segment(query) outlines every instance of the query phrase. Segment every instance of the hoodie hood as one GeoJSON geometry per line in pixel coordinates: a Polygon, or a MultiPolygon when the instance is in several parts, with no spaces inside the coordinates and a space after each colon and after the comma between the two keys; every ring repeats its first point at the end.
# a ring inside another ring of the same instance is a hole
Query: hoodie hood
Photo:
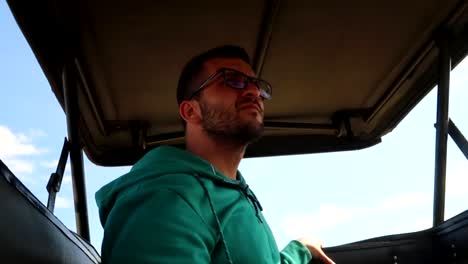
{"type": "MultiPolygon", "coordinates": [[[[189,174],[211,179],[213,181],[231,188],[237,188],[243,191],[248,195],[253,195],[250,191],[241,174],[237,171],[237,181],[231,179],[221,173],[209,162],[185,150],[169,146],[161,146],[150,151],[131,168],[130,172],[118,178],[104,186],[97,192],[95,196],[97,204],[99,208],[99,214],[102,226],[104,226],[106,221],[107,216],[112,208],[119,194],[135,184],[158,177],[173,174],[189,174]]],[[[261,207],[255,197],[255,201],[252,201],[255,205],[261,207]]]]}

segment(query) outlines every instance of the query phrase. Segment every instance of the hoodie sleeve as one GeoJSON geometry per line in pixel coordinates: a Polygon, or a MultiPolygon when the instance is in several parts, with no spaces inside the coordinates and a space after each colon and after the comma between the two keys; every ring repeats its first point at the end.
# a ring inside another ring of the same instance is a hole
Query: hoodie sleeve
{"type": "Polygon", "coordinates": [[[133,202],[114,207],[107,220],[104,242],[103,247],[103,263],[209,263],[211,249],[215,246],[216,237],[211,229],[186,201],[177,192],[170,190],[157,190],[150,195],[133,202]],[[121,219],[115,221],[116,225],[112,226],[115,217],[121,219]]]}
{"type": "Polygon", "coordinates": [[[299,241],[293,240],[280,252],[280,260],[282,264],[306,264],[310,262],[312,258],[312,256],[309,250],[301,243],[299,241]]]}

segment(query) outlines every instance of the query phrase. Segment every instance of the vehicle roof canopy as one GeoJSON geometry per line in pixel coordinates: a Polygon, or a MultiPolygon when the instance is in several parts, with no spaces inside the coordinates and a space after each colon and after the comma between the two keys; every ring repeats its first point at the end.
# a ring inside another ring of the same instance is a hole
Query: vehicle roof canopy
{"type": "Polygon", "coordinates": [[[246,155],[251,157],[310,153],[358,149],[371,146],[379,142],[381,137],[392,130],[404,117],[437,83],[437,39],[449,37],[453,66],[462,60],[468,51],[468,6],[466,1],[449,0],[339,1],[273,1],[243,0],[231,2],[209,1],[160,1],[144,0],[122,1],[101,0],[39,1],[21,1],[10,0],[9,4],[16,19],[38,60],[58,100],[63,108],[62,70],[67,61],[73,63],[80,83],[78,101],[81,114],[80,130],[85,152],[92,161],[101,165],[131,165],[149,149],[162,144],[183,145],[183,128],[179,119],[175,94],[179,75],[186,62],[195,55],[219,45],[230,44],[243,46],[253,59],[253,66],[260,77],[269,81],[273,87],[273,100],[266,103],[265,122],[266,132],[264,138],[249,146],[246,155]]]}

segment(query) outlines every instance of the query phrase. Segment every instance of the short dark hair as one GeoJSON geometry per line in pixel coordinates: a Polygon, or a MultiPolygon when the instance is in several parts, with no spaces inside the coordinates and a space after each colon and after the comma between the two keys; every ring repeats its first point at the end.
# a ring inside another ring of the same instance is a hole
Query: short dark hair
{"type": "Polygon", "coordinates": [[[236,58],[240,59],[244,61],[250,65],[250,59],[246,51],[242,47],[231,45],[224,45],[209,50],[194,57],[187,63],[183,69],[179,79],[177,90],[177,103],[180,105],[181,102],[188,99],[192,92],[192,83],[200,73],[202,70],[205,62],[211,59],[218,58],[236,58]]]}

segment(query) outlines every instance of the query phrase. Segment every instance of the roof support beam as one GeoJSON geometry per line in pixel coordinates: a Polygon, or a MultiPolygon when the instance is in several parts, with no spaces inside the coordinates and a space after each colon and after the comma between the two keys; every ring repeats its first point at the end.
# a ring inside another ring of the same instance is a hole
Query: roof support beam
{"type": "Polygon", "coordinates": [[[464,155],[467,160],[468,160],[468,142],[466,138],[463,135],[460,130],[459,130],[451,119],[449,119],[448,133],[464,155]]]}
{"type": "Polygon", "coordinates": [[[436,138],[435,165],[434,199],[433,216],[433,226],[437,226],[444,221],[445,197],[446,173],[447,147],[447,143],[449,120],[448,114],[449,110],[449,85],[451,66],[451,61],[449,36],[448,32],[444,32],[439,38],[437,42],[439,50],[438,67],[438,86],[437,109],[436,138]]]}
{"type": "Polygon", "coordinates": [[[56,195],[60,190],[66,165],[68,159],[69,151],[69,142],[65,137],[64,143],[60,157],[57,167],[56,172],[51,174],[46,188],[49,194],[48,200],[47,207],[53,214],[55,206],[56,195]]]}
{"type": "Polygon", "coordinates": [[[273,31],[273,29],[279,9],[281,0],[267,0],[266,3],[263,19],[255,53],[253,64],[253,68],[256,74],[260,77],[263,67],[271,39],[273,31]]]}
{"type": "Polygon", "coordinates": [[[75,215],[78,234],[88,241],[90,241],[90,239],[86,195],[84,171],[83,156],[81,145],[81,140],[79,127],[80,119],[80,113],[78,103],[78,82],[73,60],[69,60],[64,66],[62,74],[62,81],[64,96],[66,117],[67,121],[68,137],[70,144],[70,161],[71,167],[73,188],[75,207],[75,215]]]}

